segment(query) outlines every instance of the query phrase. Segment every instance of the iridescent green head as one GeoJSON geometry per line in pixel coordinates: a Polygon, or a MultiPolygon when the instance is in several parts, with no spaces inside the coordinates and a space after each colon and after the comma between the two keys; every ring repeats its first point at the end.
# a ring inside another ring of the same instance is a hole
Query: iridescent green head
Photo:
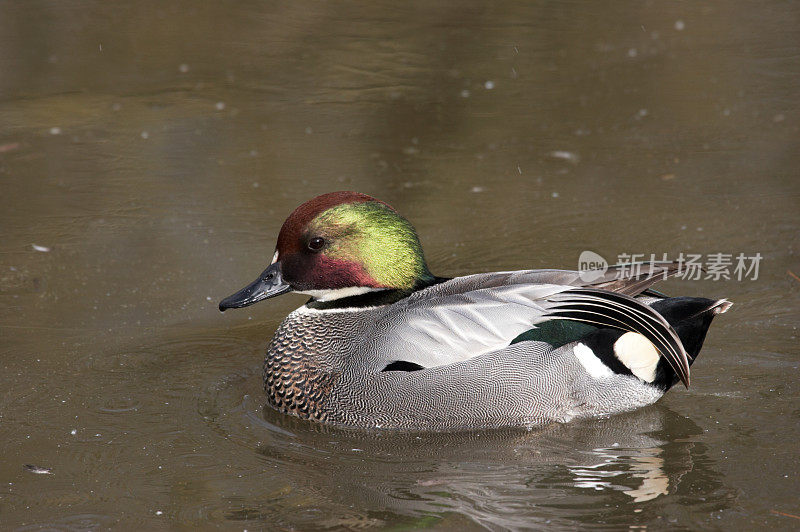
{"type": "Polygon", "coordinates": [[[319,196],[299,206],[285,221],[280,232],[272,264],[254,283],[220,303],[220,309],[249,305],[259,300],[292,290],[309,294],[320,300],[330,300],[377,290],[390,289],[408,291],[430,283],[434,278],[427,267],[418,237],[412,225],[388,205],[367,195],[354,192],[335,192],[319,196]]]}

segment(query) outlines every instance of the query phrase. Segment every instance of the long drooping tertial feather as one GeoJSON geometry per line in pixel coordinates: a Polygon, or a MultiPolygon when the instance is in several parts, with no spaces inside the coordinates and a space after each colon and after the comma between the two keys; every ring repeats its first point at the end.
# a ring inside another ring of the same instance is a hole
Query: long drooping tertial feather
{"type": "Polygon", "coordinates": [[[688,355],[675,331],[663,317],[651,308],[626,295],[588,288],[576,288],[556,294],[547,299],[554,304],[544,317],[572,320],[639,333],[652,342],[674,370],[684,385],[688,387],[690,380],[688,355]]]}

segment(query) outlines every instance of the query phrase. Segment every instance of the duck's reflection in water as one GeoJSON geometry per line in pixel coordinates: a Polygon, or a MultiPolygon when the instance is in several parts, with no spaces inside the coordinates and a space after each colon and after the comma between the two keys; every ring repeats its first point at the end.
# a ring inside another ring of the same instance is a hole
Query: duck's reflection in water
{"type": "MultiPolygon", "coordinates": [[[[659,410],[648,410],[643,413],[626,416],[628,421],[634,423],[632,433],[626,435],[626,441],[615,441],[609,445],[597,446],[585,452],[586,460],[578,465],[567,466],[573,477],[572,483],[575,487],[598,490],[615,490],[627,495],[635,502],[644,502],[669,493],[671,480],[665,469],[667,459],[676,462],[680,469],[691,469],[691,453],[680,453],[680,445],[676,445],[669,456],[666,448],[670,443],[664,432],[664,423],[671,412],[661,408],[661,416],[650,415],[659,410]]],[[[684,442],[687,436],[702,432],[689,419],[682,419],[684,442]]],[[[678,475],[672,482],[678,482],[682,475],[678,475]]],[[[610,434],[604,433],[604,438],[610,434]]]]}
{"type": "MultiPolygon", "coordinates": [[[[313,503],[316,515],[340,515],[343,527],[354,518],[352,508],[360,508],[358,518],[366,522],[399,523],[422,527],[422,519],[436,519],[441,526],[458,526],[466,521],[492,528],[515,528],[549,524],[574,525],[584,523],[639,524],[666,517],[647,507],[662,498],[691,491],[705,506],[702,512],[729,507],[731,490],[722,489],[714,464],[705,454],[705,446],[698,440],[703,431],[693,422],[659,405],[628,414],[527,430],[481,431],[453,433],[411,433],[349,431],[303,422],[264,409],[264,424],[276,438],[257,449],[262,455],[286,470],[288,478],[304,478],[302,489],[313,503]],[[697,497],[697,490],[707,492],[697,497]]],[[[300,520],[296,526],[312,524],[300,520]]],[[[681,522],[679,515],[670,522],[681,522]]]]}
{"type": "Polygon", "coordinates": [[[569,468],[575,478],[574,485],[579,488],[591,488],[596,490],[613,489],[619,490],[633,498],[634,502],[641,502],[650,500],[669,493],[669,479],[664,470],[664,459],[660,456],[664,451],[658,447],[638,449],[627,449],[620,451],[616,448],[600,448],[593,450],[601,461],[595,464],[569,468]],[[642,478],[641,484],[635,488],[614,483],[616,478],[631,479],[642,478]],[[620,466],[628,470],[619,470],[620,466]]]}

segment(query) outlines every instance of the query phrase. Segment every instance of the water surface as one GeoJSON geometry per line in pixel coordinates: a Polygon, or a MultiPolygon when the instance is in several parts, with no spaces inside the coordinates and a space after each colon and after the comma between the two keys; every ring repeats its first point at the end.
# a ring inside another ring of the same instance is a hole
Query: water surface
{"type": "Polygon", "coordinates": [[[0,3],[0,441],[0,523],[4,529],[341,529],[366,527],[464,529],[677,527],[687,529],[797,528],[800,524],[798,365],[800,203],[799,6],[781,2],[701,4],[546,2],[480,4],[215,2],[8,2],[0,3]],[[612,260],[624,253],[762,254],[758,279],[671,281],[663,287],[671,293],[731,298],[737,305],[714,323],[687,390],[674,389],[659,404],[630,414],[533,430],[411,435],[335,430],[287,418],[265,408],[259,369],[267,340],[281,319],[304,300],[292,295],[221,316],[215,304],[259,273],[271,258],[279,225],[293,208],[318,193],[355,189],[388,201],[417,225],[432,270],[439,275],[540,267],[576,268],[580,252],[590,249],[612,260]]]}

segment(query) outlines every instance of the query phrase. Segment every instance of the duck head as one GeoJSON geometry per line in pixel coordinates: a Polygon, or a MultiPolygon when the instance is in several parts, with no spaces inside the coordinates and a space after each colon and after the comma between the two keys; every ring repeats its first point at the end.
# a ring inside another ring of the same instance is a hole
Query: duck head
{"type": "Polygon", "coordinates": [[[409,292],[432,281],[434,277],[428,270],[416,232],[411,224],[388,205],[367,195],[354,192],[335,192],[319,196],[301,205],[292,212],[281,228],[272,262],[254,282],[219,303],[220,310],[244,307],[265,299],[292,291],[309,295],[317,301],[327,301],[377,291],[396,290],[409,292]]]}

